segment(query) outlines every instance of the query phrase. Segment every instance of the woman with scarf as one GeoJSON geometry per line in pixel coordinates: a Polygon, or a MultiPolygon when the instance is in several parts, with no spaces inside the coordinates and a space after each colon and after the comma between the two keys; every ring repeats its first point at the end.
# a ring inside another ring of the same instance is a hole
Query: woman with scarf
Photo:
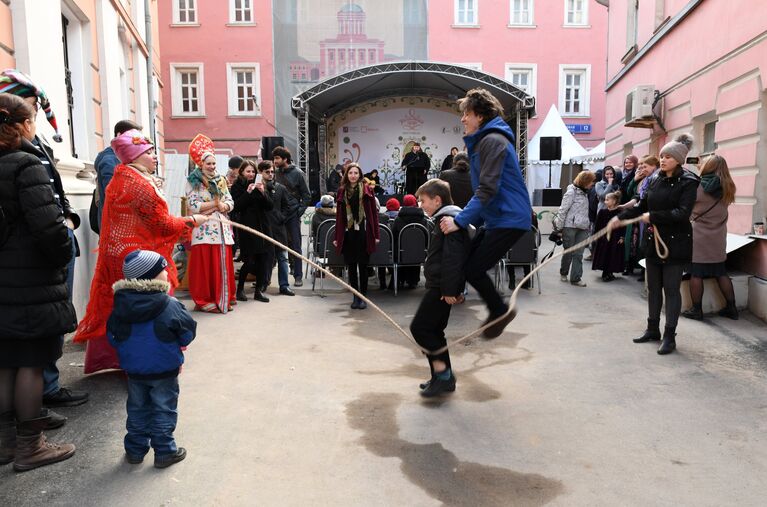
{"type": "Polygon", "coordinates": [[[732,282],[727,273],[725,264],[726,258],[728,207],[734,202],[736,187],[729,172],[728,165],[723,157],[715,155],[706,160],[700,171],[701,179],[691,217],[693,233],[692,265],[689,271],[691,275],[689,283],[692,303],[692,308],[681,314],[688,318],[699,320],[703,319],[702,302],[704,288],[703,283],[704,278],[715,278],[727,304],[717,314],[735,320],[739,317],[735,302],[735,297],[732,282]]]}
{"type": "MultiPolygon", "coordinates": [[[[155,251],[167,259],[171,259],[175,244],[185,239],[194,227],[206,222],[209,218],[200,214],[182,218],[170,215],[165,197],[154,176],[157,162],[154,146],[139,130],[129,130],[112,140],[111,146],[122,163],[115,168],[115,173],[105,193],[101,232],[99,239],[99,253],[85,317],[79,323],[74,342],[87,342],[84,373],[92,373],[100,370],[121,368],[116,354],[106,337],[106,322],[112,311],[114,296],[112,286],[116,281],[123,278],[122,265],[126,254],[138,249],[155,251]]],[[[169,262],[168,271],[171,288],[178,286],[176,266],[169,262]]]]}
{"type": "MultiPolygon", "coordinates": [[[[361,293],[366,295],[368,278],[367,267],[370,254],[374,252],[379,241],[379,230],[378,211],[372,189],[361,181],[362,177],[362,170],[358,164],[352,163],[347,167],[342,179],[336,200],[337,204],[335,238],[333,243],[338,254],[343,254],[348,270],[350,285],[361,293]]],[[[351,309],[365,309],[368,305],[354,294],[351,309]]]]}
{"type": "MultiPolygon", "coordinates": [[[[573,184],[569,185],[564,195],[554,223],[557,230],[563,230],[563,247],[567,249],[585,240],[589,235],[590,226],[589,213],[589,190],[593,187],[596,178],[595,174],[589,171],[581,171],[574,180],[573,184]]],[[[586,284],[582,279],[583,270],[582,265],[583,250],[585,246],[573,252],[563,255],[560,268],[561,281],[567,282],[569,273],[569,280],[572,285],[585,288],[586,284]]]]}
{"type": "MultiPolygon", "coordinates": [[[[195,310],[213,313],[228,313],[236,302],[232,246],[234,242],[232,227],[216,220],[196,226],[192,234],[192,245],[189,263],[189,292],[195,303],[195,310]]],[[[189,147],[189,154],[196,167],[188,177],[186,189],[187,205],[190,210],[217,219],[227,219],[228,215],[234,208],[234,202],[229,191],[226,178],[216,172],[216,164],[213,141],[199,133],[192,141],[189,147]]]]}
{"type": "MultiPolygon", "coordinates": [[[[659,164],[658,160],[655,156],[649,155],[642,158],[637,167],[632,178],[624,188],[628,196],[622,196],[620,201],[624,203],[621,209],[626,209],[640,201],[640,188],[647,188],[644,184],[647,177],[653,173],[659,164]]],[[[622,274],[625,276],[632,276],[636,268],[642,269],[638,262],[644,257],[641,248],[641,240],[643,229],[642,223],[631,224],[626,227],[623,244],[624,250],[624,269],[622,274]]],[[[643,281],[643,275],[638,280],[643,281]]]]}

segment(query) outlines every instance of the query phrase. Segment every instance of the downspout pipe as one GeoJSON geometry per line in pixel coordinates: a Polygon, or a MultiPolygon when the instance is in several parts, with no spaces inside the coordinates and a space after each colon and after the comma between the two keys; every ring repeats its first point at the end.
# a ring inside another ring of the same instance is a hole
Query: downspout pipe
{"type": "Polygon", "coordinates": [[[154,105],[155,101],[154,92],[153,65],[152,19],[150,8],[151,0],[144,0],[145,18],[145,41],[147,48],[147,86],[149,130],[150,136],[155,147],[157,143],[155,132],[155,109],[154,105]]]}

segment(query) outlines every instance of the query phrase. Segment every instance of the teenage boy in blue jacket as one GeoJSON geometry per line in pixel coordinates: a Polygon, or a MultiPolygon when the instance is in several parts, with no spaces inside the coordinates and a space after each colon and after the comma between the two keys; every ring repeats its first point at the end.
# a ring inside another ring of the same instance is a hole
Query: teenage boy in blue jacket
{"type": "Polygon", "coordinates": [[[177,421],[177,408],[179,391],[178,376],[184,358],[181,347],[188,346],[195,337],[196,323],[181,302],[168,294],[170,286],[166,269],[167,261],[159,253],[137,249],[126,256],[123,266],[124,279],[114,283],[114,308],[107,323],[107,337],[117,352],[121,366],[128,374],[128,387],[126,435],[124,441],[127,461],[132,464],[141,464],[151,445],[154,450],[154,467],[165,468],[186,458],[186,449],[176,446],[173,434],[177,421]]]}
{"type": "MultiPolygon", "coordinates": [[[[514,134],[508,124],[502,119],[503,108],[499,101],[486,89],[476,88],[467,92],[466,96],[458,101],[466,136],[463,138],[470,157],[470,173],[474,194],[462,211],[454,217],[442,217],[440,224],[443,233],[450,234],[473,225],[477,227],[484,226],[482,232],[475,238],[472,252],[466,264],[466,279],[475,288],[487,305],[489,313],[486,323],[496,319],[507,312],[508,308],[487,273],[531,227],[532,209],[514,146],[514,134]]],[[[485,338],[497,338],[513,317],[511,313],[504,319],[484,331],[485,338]]]]}

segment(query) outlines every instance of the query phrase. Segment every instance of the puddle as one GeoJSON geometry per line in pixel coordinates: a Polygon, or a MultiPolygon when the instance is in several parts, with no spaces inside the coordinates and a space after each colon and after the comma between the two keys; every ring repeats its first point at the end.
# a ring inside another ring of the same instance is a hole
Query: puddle
{"type": "Polygon", "coordinates": [[[347,405],[346,413],[350,426],[364,433],[359,441],[370,452],[379,457],[399,459],[401,470],[407,479],[431,497],[447,505],[472,506],[533,506],[544,505],[563,493],[564,488],[561,482],[541,475],[517,472],[508,469],[460,460],[451,452],[438,443],[426,444],[415,444],[399,438],[399,427],[396,420],[396,412],[402,400],[399,395],[388,393],[368,393],[347,405]]]}

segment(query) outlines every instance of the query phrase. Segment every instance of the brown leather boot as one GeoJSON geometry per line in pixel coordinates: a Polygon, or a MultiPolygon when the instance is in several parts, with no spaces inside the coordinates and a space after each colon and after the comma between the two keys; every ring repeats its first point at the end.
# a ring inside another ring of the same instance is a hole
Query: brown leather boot
{"type": "Polygon", "coordinates": [[[43,430],[48,423],[49,417],[42,417],[17,423],[16,440],[16,449],[14,467],[15,471],[26,471],[68,459],[75,453],[75,446],[71,444],[55,444],[48,442],[43,434],[43,430]]]}
{"type": "Polygon", "coordinates": [[[16,425],[14,411],[10,411],[0,414],[0,465],[11,463],[14,460],[16,444],[16,425]]]}

